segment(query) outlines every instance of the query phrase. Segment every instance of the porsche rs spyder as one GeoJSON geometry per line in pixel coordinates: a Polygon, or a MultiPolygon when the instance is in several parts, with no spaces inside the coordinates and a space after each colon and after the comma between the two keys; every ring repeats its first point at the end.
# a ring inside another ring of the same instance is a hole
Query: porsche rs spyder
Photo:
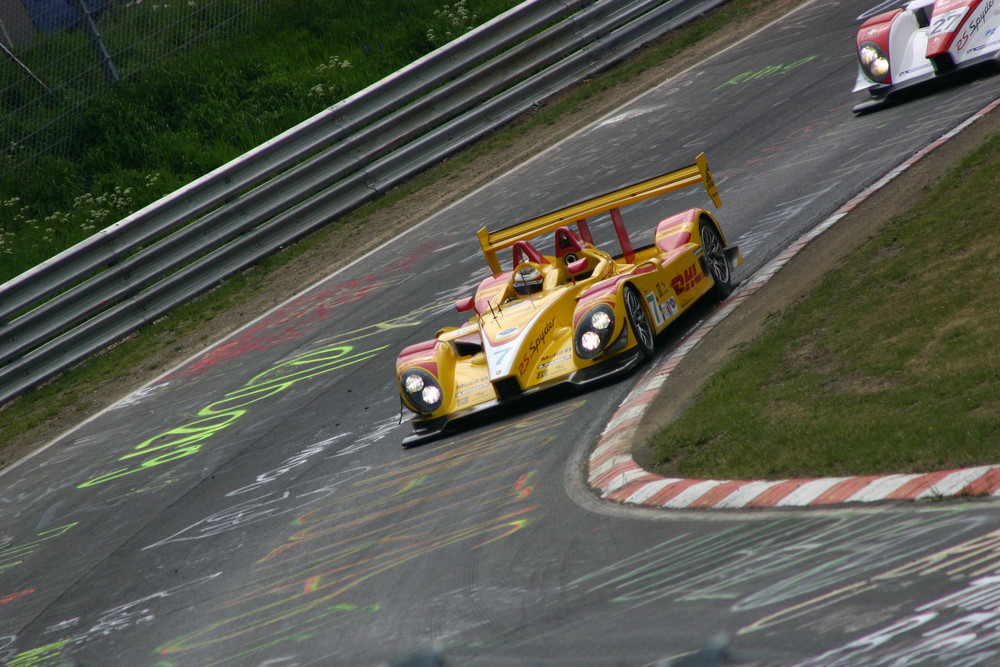
{"type": "Polygon", "coordinates": [[[469,315],[465,323],[440,329],[432,338],[406,347],[398,355],[395,370],[401,401],[413,414],[413,434],[404,440],[404,447],[437,434],[455,420],[558,384],[585,385],[627,370],[653,354],[656,336],[703,297],[725,298],[734,287],[733,272],[742,260],[738,247],[729,245],[716,218],[704,208],[691,208],[663,218],[653,229],[653,244],[634,248],[621,213],[624,207],[689,186],[702,184],[716,206],[722,203],[703,153],[690,165],[493,232],[484,227],[476,235],[491,273],[481,281],[475,294],[456,303],[457,311],[469,315]],[[594,244],[589,221],[597,216],[613,229],[612,254],[594,244]],[[509,252],[510,264],[502,265],[500,255],[509,252]]]}
{"type": "Polygon", "coordinates": [[[860,27],[856,39],[858,69],[854,92],[868,91],[870,98],[854,107],[855,112],[867,111],[881,106],[897,91],[987,62],[996,62],[1000,53],[1000,0],[913,0],[902,6],[867,18],[860,27]]]}

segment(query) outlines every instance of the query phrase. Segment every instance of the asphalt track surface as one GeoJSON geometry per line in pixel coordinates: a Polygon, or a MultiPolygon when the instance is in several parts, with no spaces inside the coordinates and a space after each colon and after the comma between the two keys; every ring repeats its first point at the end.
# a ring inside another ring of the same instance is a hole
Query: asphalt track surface
{"type": "MultiPolygon", "coordinates": [[[[791,665],[992,664],[1000,653],[1000,517],[991,501],[844,506],[817,511],[686,512],[632,509],[598,500],[585,484],[588,452],[634,383],[633,377],[583,393],[559,393],[484,419],[470,429],[407,451],[391,367],[398,349],[457,320],[451,303],[469,294],[485,270],[473,233],[484,223],[494,228],[672,168],[706,151],[726,204],[717,212],[728,234],[745,248],[745,278],[900,162],[996,99],[998,77],[984,77],[923,95],[875,114],[853,116],[853,34],[865,3],[812,2],[772,26],[667,82],[433,217],[421,226],[298,296],[0,475],[0,661],[15,665],[58,665],[71,658],[85,665],[358,665],[386,663],[432,647],[458,665],[644,665],[697,649],[721,634],[729,637],[729,663],[791,665]]],[[[710,203],[693,188],[643,207],[630,227],[648,229],[668,212],[710,203]]]]}

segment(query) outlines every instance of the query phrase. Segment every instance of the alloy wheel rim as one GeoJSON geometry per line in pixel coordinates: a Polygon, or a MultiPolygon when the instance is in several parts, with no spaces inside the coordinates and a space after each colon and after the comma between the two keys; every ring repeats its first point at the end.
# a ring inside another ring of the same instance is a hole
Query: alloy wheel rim
{"type": "Polygon", "coordinates": [[[717,282],[728,283],[730,272],[719,238],[713,231],[706,227],[702,233],[702,244],[705,251],[705,255],[714,278],[717,282]]]}
{"type": "Polygon", "coordinates": [[[644,310],[638,300],[638,298],[633,290],[627,290],[626,295],[626,304],[633,323],[635,327],[637,338],[641,338],[646,348],[652,349],[652,333],[646,319],[644,310]]]}

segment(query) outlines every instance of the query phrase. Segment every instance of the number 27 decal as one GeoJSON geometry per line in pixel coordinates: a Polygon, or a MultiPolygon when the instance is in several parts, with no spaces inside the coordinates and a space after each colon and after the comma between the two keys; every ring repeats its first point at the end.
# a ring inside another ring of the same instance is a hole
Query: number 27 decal
{"type": "Polygon", "coordinates": [[[938,16],[934,17],[932,25],[927,36],[933,36],[954,31],[959,22],[966,12],[967,8],[963,7],[942,14],[938,16]]]}

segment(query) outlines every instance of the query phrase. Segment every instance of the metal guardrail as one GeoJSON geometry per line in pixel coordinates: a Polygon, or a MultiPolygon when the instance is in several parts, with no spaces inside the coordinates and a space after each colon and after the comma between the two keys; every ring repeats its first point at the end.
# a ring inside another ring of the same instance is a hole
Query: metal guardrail
{"type": "Polygon", "coordinates": [[[480,27],[0,286],[0,405],[11,400],[129,334],[269,254],[349,212],[464,147],[568,85],[612,64],[648,41],[721,4],[727,0],[529,0],[480,27]]]}

